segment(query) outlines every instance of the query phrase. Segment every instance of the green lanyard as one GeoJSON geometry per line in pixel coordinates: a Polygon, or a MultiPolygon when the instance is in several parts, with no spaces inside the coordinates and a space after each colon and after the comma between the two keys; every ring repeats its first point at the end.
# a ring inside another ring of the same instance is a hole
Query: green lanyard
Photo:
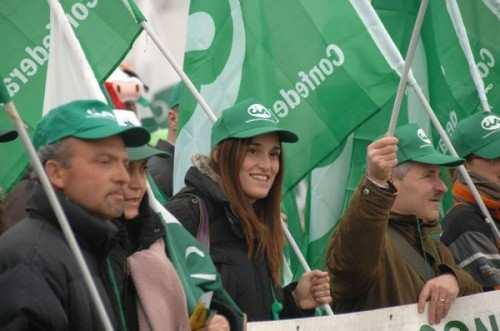
{"type": "Polygon", "coordinates": [[[277,298],[275,294],[274,287],[275,286],[271,285],[271,291],[273,299],[273,304],[272,302],[271,308],[272,316],[273,320],[280,320],[280,313],[281,313],[283,309],[283,305],[277,298]]]}
{"type": "Polygon", "coordinates": [[[124,313],[123,305],[122,304],[121,297],[116,280],[111,264],[109,258],[107,258],[106,261],[108,274],[113,288],[114,295],[119,307],[119,313],[120,321],[122,328],[122,330],[126,331],[128,330],[124,313]]]}

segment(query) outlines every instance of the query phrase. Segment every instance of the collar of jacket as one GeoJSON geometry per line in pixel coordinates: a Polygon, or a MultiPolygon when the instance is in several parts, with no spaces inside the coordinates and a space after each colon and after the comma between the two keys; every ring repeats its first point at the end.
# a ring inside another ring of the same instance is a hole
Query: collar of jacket
{"type": "Polygon", "coordinates": [[[122,218],[114,222],[119,229],[118,238],[120,245],[126,249],[129,255],[140,250],[147,249],[155,242],[159,239],[164,237],[165,229],[160,218],[150,207],[148,194],[146,193],[139,208],[139,215],[133,219],[129,220],[122,218]]]}
{"type": "MultiPolygon", "coordinates": [[[[93,216],[80,206],[70,200],[60,192],[56,191],[57,196],[65,213],[71,227],[80,246],[84,247],[92,252],[96,257],[105,258],[115,243],[118,231],[117,227],[110,222],[93,216]]],[[[33,193],[27,209],[30,216],[36,218],[49,222],[58,228],[60,228],[59,224],[41,184],[36,183],[33,188],[33,193]]]]}
{"type": "MultiPolygon", "coordinates": [[[[223,205],[225,216],[230,223],[232,232],[239,238],[245,238],[240,220],[231,210],[229,201],[218,183],[218,176],[210,166],[208,157],[203,155],[197,154],[192,157],[193,166],[188,170],[185,179],[185,184],[194,188],[194,189],[202,194],[202,199],[207,199],[218,205],[223,205]]],[[[213,212],[210,208],[213,208],[210,202],[207,206],[209,215],[213,212]]]]}
{"type": "Polygon", "coordinates": [[[426,255],[432,257],[431,265],[433,265],[435,261],[439,263],[439,256],[435,246],[431,244],[433,233],[439,232],[438,222],[436,221],[424,223],[414,215],[403,215],[391,212],[389,220],[389,225],[401,234],[412,246],[416,247],[420,252],[425,251],[426,255]]]}

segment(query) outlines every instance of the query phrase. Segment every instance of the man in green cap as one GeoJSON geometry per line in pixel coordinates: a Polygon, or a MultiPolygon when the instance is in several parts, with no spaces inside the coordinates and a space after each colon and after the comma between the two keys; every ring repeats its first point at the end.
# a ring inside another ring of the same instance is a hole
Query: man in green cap
{"type": "MultiPolygon", "coordinates": [[[[52,110],[38,124],[34,133],[33,141],[51,184],[55,190],[63,209],[74,232],[106,310],[116,330],[121,329],[118,320],[119,312],[117,299],[111,295],[113,291],[106,265],[106,257],[115,244],[118,230],[110,221],[122,215],[125,207],[124,191],[129,181],[127,168],[128,160],[126,146],[140,146],[149,141],[149,134],[145,129],[132,126],[127,118],[118,120],[113,111],[108,105],[96,100],[81,100],[68,103],[52,110]]],[[[40,185],[36,185],[33,190],[27,217],[0,236],[0,289],[4,299],[0,309],[0,329],[29,330],[33,329],[56,330],[102,330],[103,328],[75,259],[67,244],[47,197],[40,185]]],[[[127,277],[125,270],[118,277],[127,277]]]]}
{"type": "Polygon", "coordinates": [[[334,300],[334,309],[339,313],[374,309],[418,302],[418,312],[422,313],[428,300],[428,319],[431,324],[439,323],[446,314],[456,297],[481,291],[480,286],[465,272],[456,266],[450,253],[444,245],[430,236],[439,218],[439,205],[446,188],[439,176],[440,166],[455,166],[462,163],[462,159],[442,154],[435,149],[423,130],[416,125],[410,124],[397,129],[394,137],[384,137],[369,145],[367,151],[367,169],[365,177],[354,194],[328,249],[327,264],[332,277],[332,296],[334,300]]]}
{"type": "Polygon", "coordinates": [[[167,157],[151,157],[148,162],[149,172],[166,198],[171,198],[173,193],[173,172],[174,162],[175,144],[177,133],[177,125],[180,103],[180,92],[183,85],[182,83],[178,83],[172,87],[168,101],[169,110],[167,116],[168,120],[167,124],[168,128],[166,140],[162,139],[159,139],[156,145],[157,148],[167,153],[167,157]]]}
{"type": "MultiPolygon", "coordinates": [[[[500,289],[500,258],[499,251],[500,247],[469,189],[461,175],[457,174],[452,191],[455,204],[444,219],[443,224],[444,233],[441,238],[442,242],[449,247],[459,265],[471,274],[482,285],[484,290],[500,289]]],[[[481,112],[470,116],[459,123],[453,137],[453,143],[459,155],[466,160],[465,165],[497,227],[500,220],[500,116],[493,113],[481,112]]]]}

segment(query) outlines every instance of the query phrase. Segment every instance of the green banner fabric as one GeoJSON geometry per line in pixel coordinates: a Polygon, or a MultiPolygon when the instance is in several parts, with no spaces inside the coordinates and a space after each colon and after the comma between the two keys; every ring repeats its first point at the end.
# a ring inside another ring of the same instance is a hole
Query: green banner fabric
{"type": "MultiPolygon", "coordinates": [[[[42,111],[50,38],[49,9],[47,1],[29,1],[3,0],[0,5],[0,35],[2,35],[2,51],[0,55],[0,76],[26,124],[29,132],[31,133],[42,115],[42,111]]],[[[142,17],[133,3],[128,0],[89,0],[85,1],[69,0],[61,0],[69,21],[77,36],[88,60],[99,82],[103,81],[121,61],[142,29],[139,24],[142,17]]],[[[8,191],[25,170],[28,162],[20,141],[0,145],[0,187],[4,190],[8,191]]],[[[10,122],[5,112],[0,111],[0,126],[6,126],[10,122]]]]}
{"type": "MultiPolygon", "coordinates": [[[[301,1],[297,0],[259,1],[247,1],[227,0],[214,2],[200,1],[191,1],[187,47],[184,64],[184,69],[217,115],[224,109],[245,98],[254,97],[273,112],[279,120],[280,126],[294,130],[300,137],[300,143],[285,147],[286,169],[285,192],[292,188],[308,171],[339,146],[348,134],[384,105],[393,94],[397,85],[397,77],[384,60],[348,1],[301,1]]],[[[175,167],[175,191],[182,187],[184,174],[188,167],[192,153],[209,153],[209,135],[211,124],[190,94],[185,90],[181,97],[181,120],[183,124],[177,143],[175,167]]]]}
{"type": "MultiPolygon", "coordinates": [[[[360,126],[330,158],[330,162],[326,162],[312,171],[308,202],[309,206],[306,210],[304,235],[301,242],[308,242],[303,248],[311,267],[324,268],[326,248],[336,225],[348,203],[351,196],[365,172],[367,145],[385,132],[387,128],[394,100],[390,100],[379,112],[360,126]]],[[[428,97],[432,107],[448,134],[452,136],[458,121],[475,112],[482,111],[477,93],[469,72],[469,68],[449,16],[445,1],[430,1],[415,58],[411,68],[423,91],[428,97]]],[[[486,87],[489,102],[494,112],[499,113],[500,103],[498,95],[500,80],[498,76],[500,72],[495,60],[499,58],[500,45],[494,42],[495,31],[499,31],[500,25],[498,15],[485,4],[489,1],[459,1],[465,25],[475,58],[486,87]]],[[[388,0],[373,0],[372,4],[401,54],[405,55],[419,7],[420,1],[395,2],[388,0]]],[[[409,87],[398,123],[417,123],[432,137],[436,146],[444,152],[448,150],[434,128],[412,90],[409,87]]],[[[451,205],[451,194],[446,194],[443,203],[443,214],[451,205]]],[[[450,178],[448,171],[442,171],[442,178],[449,184],[450,178]]]]}

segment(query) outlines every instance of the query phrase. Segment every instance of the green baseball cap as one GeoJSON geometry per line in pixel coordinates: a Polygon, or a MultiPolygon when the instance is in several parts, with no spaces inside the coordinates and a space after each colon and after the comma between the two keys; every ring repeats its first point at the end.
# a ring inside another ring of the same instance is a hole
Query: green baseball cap
{"type": "Polygon", "coordinates": [[[103,102],[96,100],[78,100],[60,106],[50,111],[41,120],[36,127],[33,138],[33,142],[36,149],[46,145],[54,143],[64,138],[72,137],[89,140],[100,139],[118,135],[122,137],[124,142],[127,147],[134,147],[146,144],[150,140],[150,135],[145,128],[138,126],[126,119],[118,119],[111,107],[103,102]]]}
{"type": "Polygon", "coordinates": [[[15,130],[0,130],[0,143],[7,142],[14,140],[19,136],[15,130]]]}
{"type": "Polygon", "coordinates": [[[280,136],[280,141],[293,143],[298,141],[297,135],[291,131],[282,129],[278,127],[279,120],[271,111],[264,106],[253,99],[247,99],[224,110],[221,117],[215,122],[212,128],[211,141],[212,148],[224,140],[230,138],[248,138],[268,133],[276,133],[280,136]]]}
{"type": "Polygon", "coordinates": [[[397,156],[398,160],[398,165],[410,161],[427,164],[453,167],[462,164],[464,160],[463,159],[440,153],[434,147],[431,140],[427,136],[422,128],[415,124],[407,124],[396,129],[395,136],[399,139],[397,156]]]}
{"type": "Polygon", "coordinates": [[[472,154],[473,154],[485,159],[495,159],[500,157],[500,116],[490,112],[478,112],[460,121],[455,131],[453,138],[453,144],[457,151],[458,155],[464,158],[472,154]]]}
{"type": "Polygon", "coordinates": [[[127,148],[127,150],[128,156],[130,161],[136,161],[148,159],[153,156],[166,157],[169,155],[165,152],[155,148],[149,145],[142,145],[144,146],[136,147],[131,147],[127,148]]]}

